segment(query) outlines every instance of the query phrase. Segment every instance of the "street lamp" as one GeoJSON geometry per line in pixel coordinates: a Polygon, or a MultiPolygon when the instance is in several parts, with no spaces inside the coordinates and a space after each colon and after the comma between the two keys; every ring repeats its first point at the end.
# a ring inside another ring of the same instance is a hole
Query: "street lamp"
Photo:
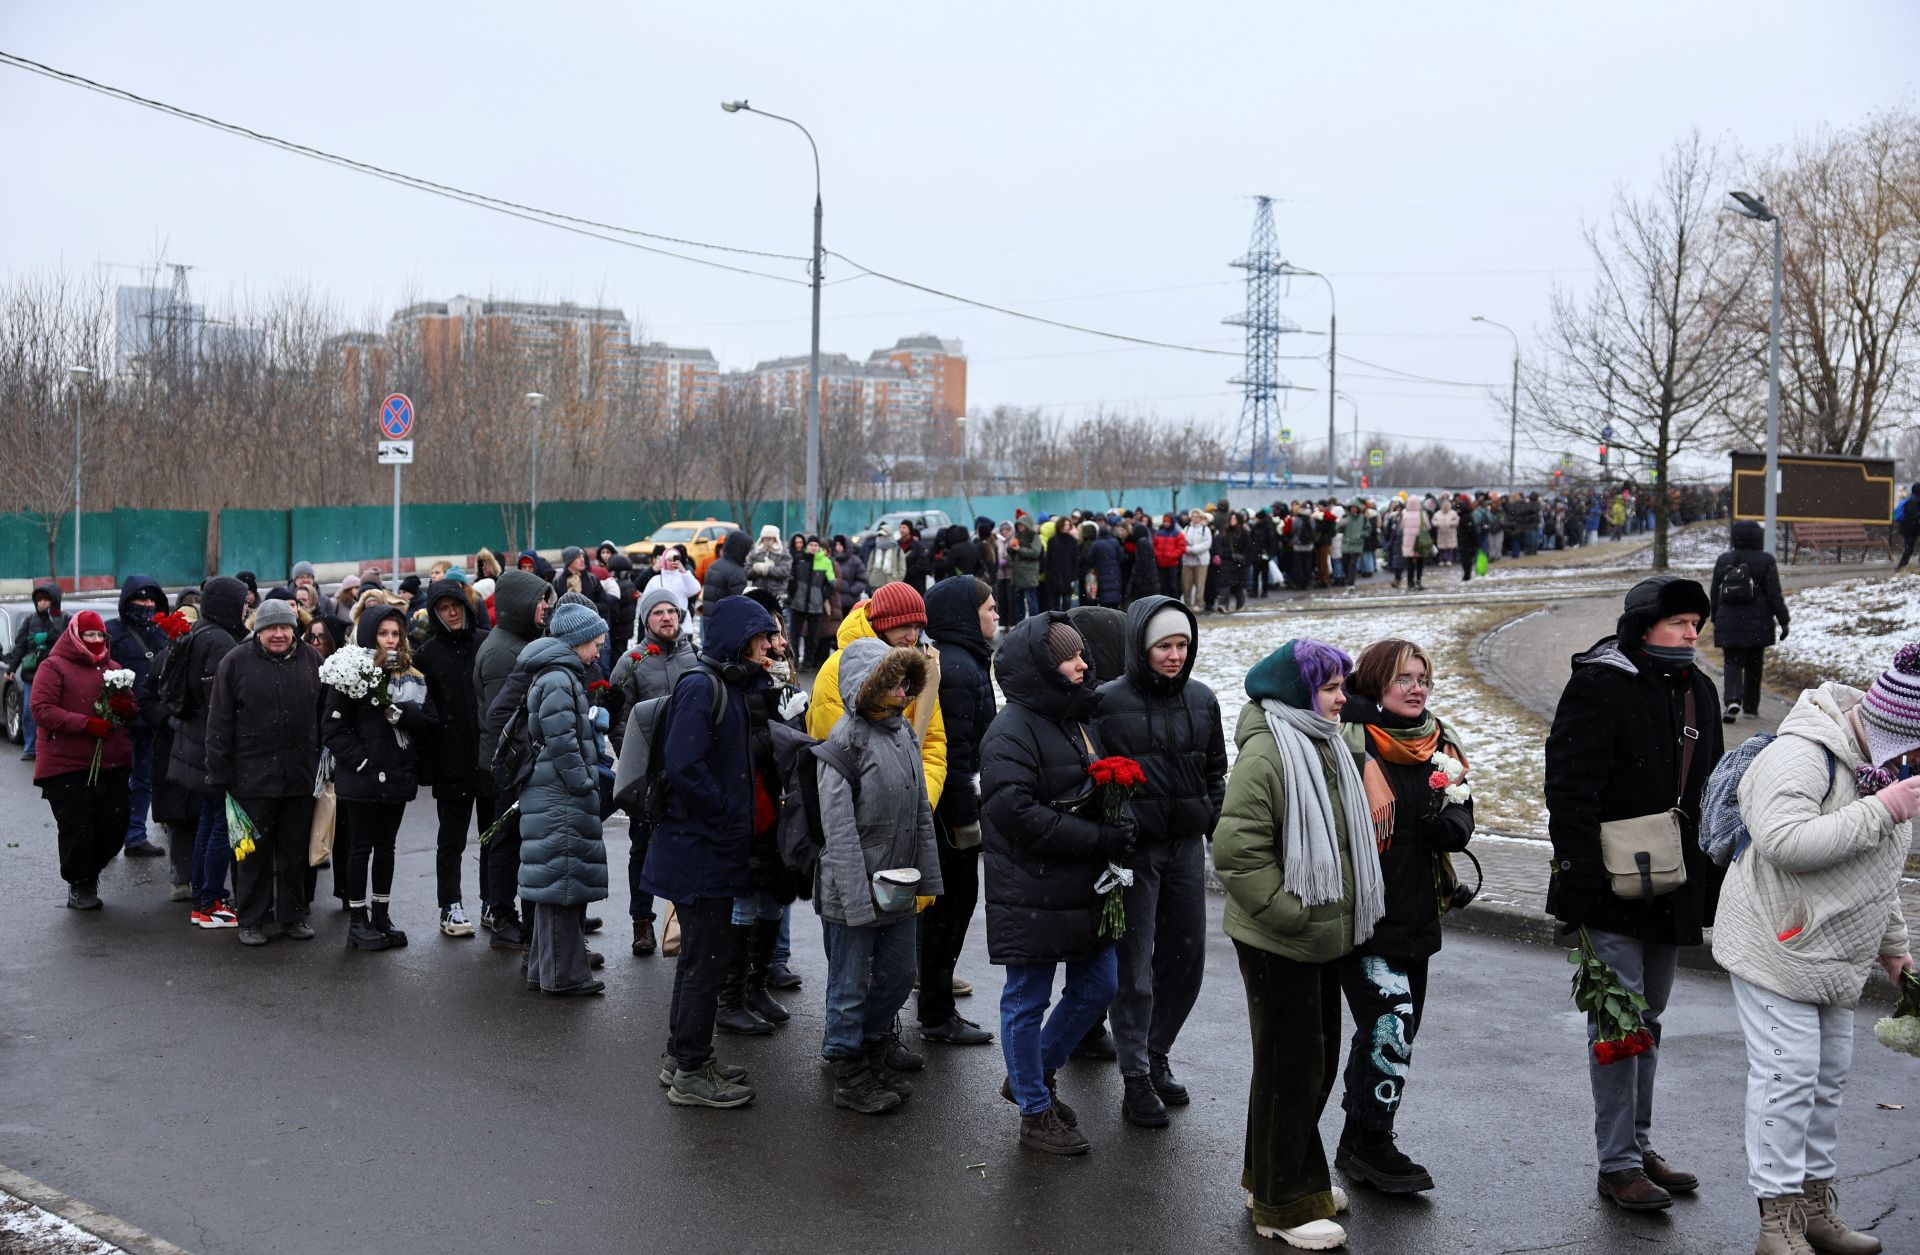
{"type": "Polygon", "coordinates": [[[1472,321],[1497,327],[1505,331],[1513,338],[1514,346],[1510,400],[1510,437],[1509,470],[1507,489],[1509,496],[1515,492],[1517,448],[1517,394],[1520,365],[1520,346],[1518,334],[1506,325],[1479,315],[1473,315],[1472,321]]]}
{"type": "Polygon", "coordinates": [[[530,391],[524,394],[523,399],[531,410],[530,481],[530,502],[528,548],[537,553],[538,456],[539,434],[539,410],[544,398],[542,393],[530,391]]]}
{"type": "Polygon", "coordinates": [[[1356,470],[1356,488],[1358,485],[1358,475],[1361,464],[1361,455],[1359,413],[1358,403],[1351,395],[1338,391],[1335,395],[1349,404],[1353,412],[1353,458],[1356,470]]]}
{"type": "Polygon", "coordinates": [[[819,532],[817,513],[819,490],[821,433],[820,406],[820,310],[823,264],[822,237],[823,208],[818,149],[809,131],[794,119],[753,108],[745,99],[720,103],[726,113],[751,112],[795,126],[808,140],[813,156],[816,178],[816,197],[813,214],[813,248],[810,265],[812,314],[807,409],[805,500],[803,504],[803,524],[808,535],[819,532]]]}
{"type": "Polygon", "coordinates": [[[1763,198],[1746,192],[1734,191],[1729,194],[1739,203],[1741,215],[1773,225],[1773,261],[1768,363],[1769,367],[1766,464],[1764,502],[1765,552],[1776,555],[1779,434],[1779,351],[1782,316],[1782,280],[1783,258],[1782,226],[1778,215],[1767,206],[1763,198]]]}
{"type": "Polygon", "coordinates": [[[81,388],[94,372],[89,368],[75,364],[67,369],[72,384],[74,419],[74,560],[73,591],[76,597],[80,594],[82,565],[81,550],[82,464],[81,415],[81,388]]]}
{"type": "Polygon", "coordinates": [[[1326,490],[1329,496],[1334,496],[1333,482],[1335,463],[1335,410],[1337,386],[1337,305],[1333,284],[1325,274],[1287,264],[1280,267],[1279,274],[1316,277],[1326,284],[1330,302],[1329,327],[1328,441],[1326,490]]]}

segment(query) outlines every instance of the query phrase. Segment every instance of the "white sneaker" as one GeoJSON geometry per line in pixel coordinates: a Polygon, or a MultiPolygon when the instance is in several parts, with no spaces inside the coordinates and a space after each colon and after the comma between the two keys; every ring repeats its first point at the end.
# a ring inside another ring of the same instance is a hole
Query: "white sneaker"
{"type": "MultiPolygon", "coordinates": [[[[1330,1185],[1330,1191],[1332,1195],[1337,1214],[1346,1213],[1349,1209],[1349,1199],[1345,1190],[1337,1185],[1330,1185]]],[[[1251,1192],[1247,1191],[1244,1195],[1244,1207],[1251,1211],[1254,1205],[1254,1200],[1251,1192]]]]}
{"type": "Polygon", "coordinates": [[[465,917],[462,903],[456,902],[443,909],[441,914],[440,931],[445,935],[452,937],[470,937],[475,935],[475,926],[465,917]]]}
{"type": "Polygon", "coordinates": [[[1278,1239],[1297,1249],[1328,1250],[1343,1247],[1348,1239],[1343,1227],[1332,1220],[1320,1219],[1297,1226],[1285,1228],[1255,1225],[1258,1236],[1278,1239]]]}

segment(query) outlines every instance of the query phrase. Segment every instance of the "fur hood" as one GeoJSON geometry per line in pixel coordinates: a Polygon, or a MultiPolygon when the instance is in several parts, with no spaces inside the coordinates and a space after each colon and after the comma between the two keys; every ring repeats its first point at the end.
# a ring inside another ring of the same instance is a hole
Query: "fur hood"
{"type": "MultiPolygon", "coordinates": [[[[927,661],[919,651],[909,648],[892,648],[876,638],[863,638],[848,646],[840,669],[839,684],[844,705],[868,718],[874,718],[874,712],[884,709],[881,704],[886,694],[904,683],[909,703],[924,690],[927,678],[927,661]]],[[[884,719],[900,713],[896,710],[887,710],[878,717],[884,719]]]]}

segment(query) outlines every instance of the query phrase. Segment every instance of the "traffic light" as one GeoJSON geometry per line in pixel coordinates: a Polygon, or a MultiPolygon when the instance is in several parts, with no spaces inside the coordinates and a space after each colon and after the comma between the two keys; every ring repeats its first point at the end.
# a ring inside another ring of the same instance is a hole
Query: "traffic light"
{"type": "Polygon", "coordinates": [[[1608,465],[1609,447],[1602,443],[1598,448],[1598,456],[1599,464],[1603,469],[1608,465]]]}

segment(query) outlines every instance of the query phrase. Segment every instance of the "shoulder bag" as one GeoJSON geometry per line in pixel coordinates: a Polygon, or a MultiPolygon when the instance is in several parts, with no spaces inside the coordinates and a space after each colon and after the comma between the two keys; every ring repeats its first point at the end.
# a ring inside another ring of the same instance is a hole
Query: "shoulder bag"
{"type": "Polygon", "coordinates": [[[1683,797],[1695,747],[1700,735],[1696,722],[1695,696],[1690,683],[1685,697],[1675,806],[1663,812],[1601,823],[1600,830],[1601,856],[1615,895],[1625,899],[1646,901],[1673,891],[1687,882],[1683,853],[1683,813],[1678,804],[1683,797]]]}

